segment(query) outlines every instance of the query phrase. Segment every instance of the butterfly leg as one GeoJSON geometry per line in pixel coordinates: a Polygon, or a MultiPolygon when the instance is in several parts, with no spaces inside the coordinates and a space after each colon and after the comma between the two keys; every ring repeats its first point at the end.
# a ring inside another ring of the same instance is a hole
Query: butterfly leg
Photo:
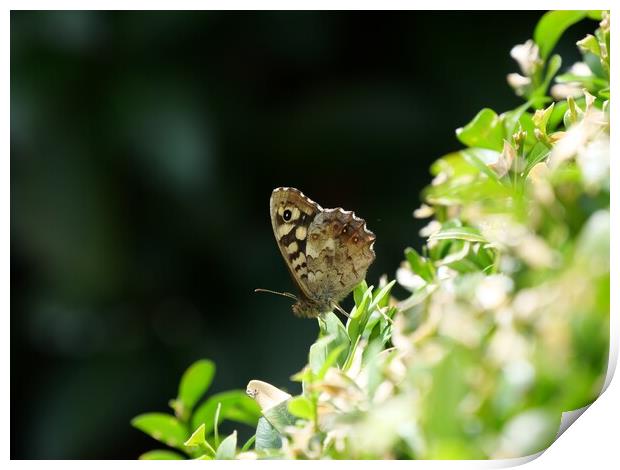
{"type": "Polygon", "coordinates": [[[333,308],[348,318],[350,318],[350,316],[338,303],[334,302],[331,303],[332,308],[333,308]]]}

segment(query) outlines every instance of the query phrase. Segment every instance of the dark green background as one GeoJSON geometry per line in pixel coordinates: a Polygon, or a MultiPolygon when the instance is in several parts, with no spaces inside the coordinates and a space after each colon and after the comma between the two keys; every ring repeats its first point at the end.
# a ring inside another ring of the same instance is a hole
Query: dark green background
{"type": "MultiPolygon", "coordinates": [[[[392,278],[407,245],[418,246],[420,222],[411,218],[423,186],[429,182],[428,164],[441,155],[459,147],[453,132],[486,105],[500,112],[520,104],[505,82],[505,75],[518,69],[509,56],[511,46],[530,38],[540,12],[464,13],[170,12],[12,12],[11,23],[11,458],[133,458],[158,444],[128,425],[132,416],[147,411],[164,411],[184,368],[201,357],[213,358],[218,368],[212,391],[244,387],[250,379],[261,379],[296,392],[288,378],[305,364],[308,345],[317,337],[317,322],[293,318],[288,299],[251,293],[255,287],[294,290],[271,233],[267,203],[272,188],[282,185],[296,186],[325,207],[342,206],[356,211],[376,234],[377,259],[368,274],[369,285],[385,272],[392,278]]],[[[568,64],[579,57],[573,44],[592,28],[584,24],[571,28],[558,49],[568,64]]]]}

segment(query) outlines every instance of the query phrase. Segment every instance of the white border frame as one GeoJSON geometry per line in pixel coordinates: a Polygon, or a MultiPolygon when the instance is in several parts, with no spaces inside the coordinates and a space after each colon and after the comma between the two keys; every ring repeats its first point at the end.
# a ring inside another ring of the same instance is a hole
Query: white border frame
{"type": "MultiPolygon", "coordinates": [[[[494,468],[511,467],[529,462],[528,468],[547,469],[550,465],[571,468],[582,468],[586,465],[599,465],[606,469],[611,461],[618,461],[616,450],[618,446],[614,418],[620,416],[620,387],[617,380],[612,380],[618,358],[619,318],[618,307],[619,263],[611,263],[611,292],[610,332],[611,336],[610,361],[604,392],[583,414],[578,421],[565,432],[544,453],[519,459],[488,461],[386,461],[382,464],[396,467],[414,465],[418,468],[494,468]]],[[[173,2],[160,0],[146,1],[125,0],[80,2],[72,0],[50,2],[40,1],[8,1],[9,8],[14,10],[81,9],[121,10],[146,9],[177,10],[242,10],[246,9],[271,10],[358,10],[373,9],[396,10],[456,10],[465,8],[469,10],[511,10],[515,8],[533,10],[564,9],[611,9],[611,2],[559,1],[545,1],[523,0],[519,2],[499,5],[493,1],[470,0],[466,3],[454,1],[436,1],[419,5],[413,2],[386,0],[380,2],[367,0],[349,1],[318,0],[314,1],[220,1],[178,0],[173,2]]],[[[2,283],[5,318],[2,363],[3,377],[10,379],[10,229],[10,10],[5,10],[2,23],[3,39],[0,43],[3,70],[1,99],[3,111],[2,139],[9,158],[2,159],[3,198],[0,206],[4,222],[2,260],[2,283]]],[[[314,462],[286,461],[247,461],[219,462],[183,462],[187,465],[226,467],[230,465],[252,467],[312,466],[367,467],[376,463],[367,461],[314,462]]],[[[616,189],[618,164],[612,157],[611,168],[611,259],[619,261],[618,238],[618,225],[620,217],[617,211],[619,194],[616,189]]],[[[47,461],[43,465],[53,468],[81,468],[86,464],[90,468],[107,468],[111,463],[107,461],[47,461]]],[[[6,460],[10,459],[10,419],[5,419],[0,440],[6,460]]],[[[138,465],[173,465],[173,462],[154,462],[122,461],[114,464],[134,467],[138,465]]],[[[37,461],[10,461],[13,468],[34,468],[41,464],[37,461]]],[[[10,408],[10,388],[8,382],[2,389],[3,403],[10,408]]],[[[612,69],[611,87],[615,93],[617,86],[617,66],[612,69]]],[[[611,133],[611,149],[620,148],[616,134],[611,133]]],[[[611,50],[616,52],[618,45],[618,32],[612,38],[611,50]]],[[[611,107],[611,121],[616,122],[616,107],[611,107]]]]}

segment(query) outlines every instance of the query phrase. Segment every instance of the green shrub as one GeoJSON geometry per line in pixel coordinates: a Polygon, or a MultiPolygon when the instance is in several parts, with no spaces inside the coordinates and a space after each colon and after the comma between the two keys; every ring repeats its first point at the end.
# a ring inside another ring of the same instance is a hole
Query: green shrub
{"type": "MultiPolygon", "coordinates": [[[[255,379],[246,390],[261,409],[251,407],[239,392],[212,397],[191,413],[213,376],[212,363],[199,361],[183,376],[178,398],[171,403],[176,416],[149,414],[134,418],[133,425],[194,458],[347,458],[478,459],[520,457],[545,449],[555,439],[562,412],[583,407],[596,399],[605,381],[609,340],[609,13],[560,11],[545,14],[535,29],[534,39],[512,49],[521,71],[508,76],[508,82],[526,102],[517,108],[500,114],[486,107],[455,133],[465,148],[439,158],[432,166],[433,182],[424,190],[424,202],[413,216],[432,219],[420,234],[428,239],[420,253],[409,247],[392,283],[382,280],[375,289],[363,283],[354,290],[355,305],[345,325],[331,312],[319,319],[320,335],[309,351],[308,365],[291,379],[302,383],[303,393],[295,397],[255,379]],[[586,17],[599,20],[598,30],[577,43],[584,60],[557,77],[562,58],[550,54],[565,29],[586,17]],[[216,423],[223,418],[257,426],[255,438],[239,449],[235,432],[220,442],[216,423]],[[400,301],[389,295],[396,281],[411,293],[400,301]]],[[[181,457],[168,451],[152,451],[143,458],[181,457]]]]}
{"type": "MultiPolygon", "coordinates": [[[[210,360],[200,360],[191,365],[184,374],[180,382],[177,398],[171,400],[169,404],[175,415],[163,413],[148,413],[137,416],[132,420],[132,425],[159,441],[181,452],[169,450],[154,450],[144,454],[139,458],[150,460],[163,460],[191,458],[209,459],[220,458],[233,458],[237,451],[236,432],[221,441],[218,426],[224,419],[255,428],[261,415],[259,406],[241,390],[227,391],[212,395],[198,404],[210,386],[215,373],[215,366],[210,360]]],[[[253,438],[246,445],[252,445],[253,438]]]]}

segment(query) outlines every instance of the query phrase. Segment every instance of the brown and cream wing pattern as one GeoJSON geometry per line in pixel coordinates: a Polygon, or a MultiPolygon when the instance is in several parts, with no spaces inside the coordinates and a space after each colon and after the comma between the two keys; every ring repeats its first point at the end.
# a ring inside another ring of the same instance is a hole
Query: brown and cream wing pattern
{"type": "Polygon", "coordinates": [[[360,282],[365,278],[368,269],[376,257],[373,246],[376,236],[367,229],[364,220],[355,216],[353,212],[338,208],[323,210],[314,220],[308,229],[308,241],[306,247],[306,255],[308,275],[307,286],[316,299],[324,300],[328,299],[337,302],[341,300],[360,282]]]}
{"type": "Polygon", "coordinates": [[[310,225],[315,218],[323,209],[316,203],[308,198],[300,191],[294,188],[282,187],[273,190],[270,200],[270,212],[273,231],[280,251],[293,278],[303,295],[309,298],[313,298],[313,294],[306,285],[308,275],[306,253],[307,236],[310,225]]]}

